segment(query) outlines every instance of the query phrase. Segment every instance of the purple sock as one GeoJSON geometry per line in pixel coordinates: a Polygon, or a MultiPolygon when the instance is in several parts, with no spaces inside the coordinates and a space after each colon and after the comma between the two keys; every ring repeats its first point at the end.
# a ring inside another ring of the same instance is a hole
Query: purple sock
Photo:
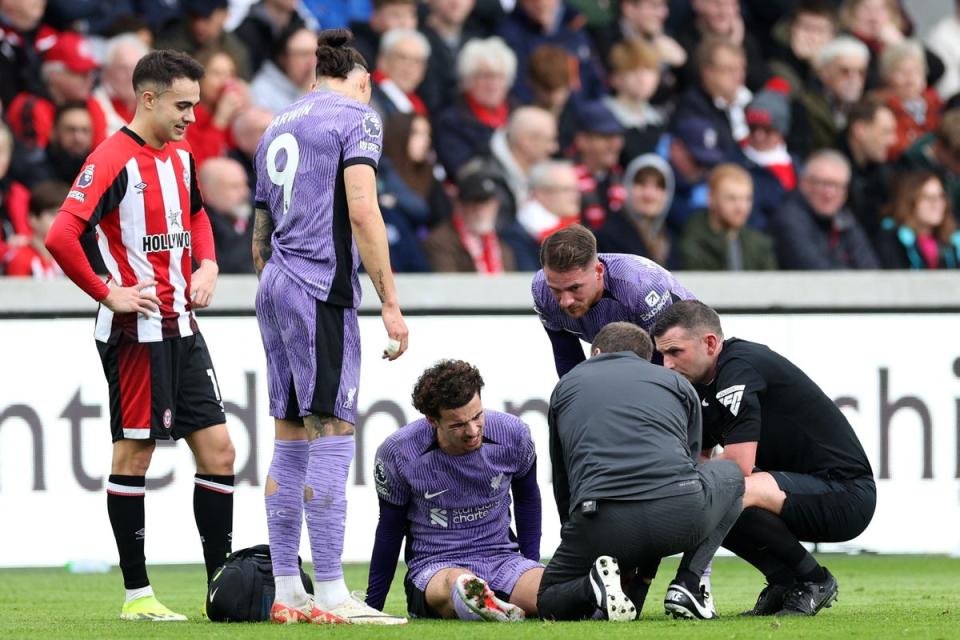
{"type": "Polygon", "coordinates": [[[307,467],[306,484],[312,491],[312,498],[305,502],[305,512],[316,581],[336,580],[344,577],[341,562],[344,537],[346,510],[346,484],[355,449],[355,440],[352,436],[327,436],[319,437],[309,443],[309,461],[307,467]]]}
{"type": "Polygon", "coordinates": [[[276,440],[274,444],[274,453],[268,474],[277,484],[277,491],[273,494],[265,497],[268,532],[274,576],[299,576],[298,554],[302,524],[304,486],[309,450],[307,440],[290,441],[276,440]]]}
{"type": "Polygon", "coordinates": [[[451,599],[455,613],[459,619],[469,621],[482,621],[482,618],[471,610],[460,596],[457,587],[457,583],[455,580],[451,590],[451,599]]]}

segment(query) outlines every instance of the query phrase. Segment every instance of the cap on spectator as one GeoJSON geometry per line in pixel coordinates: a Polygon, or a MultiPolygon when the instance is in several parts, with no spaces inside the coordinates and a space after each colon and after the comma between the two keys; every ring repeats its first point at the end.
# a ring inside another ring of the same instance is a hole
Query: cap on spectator
{"type": "Polygon", "coordinates": [[[100,66],[93,57],[89,46],[85,38],[79,34],[72,32],[64,32],[57,36],[56,42],[43,54],[43,65],[57,65],[76,73],[87,73],[96,69],[100,66]]]}
{"type": "Polygon", "coordinates": [[[191,0],[185,4],[184,10],[187,14],[194,17],[210,17],[217,9],[224,9],[228,8],[228,0],[191,0]]]}
{"type": "Polygon", "coordinates": [[[624,129],[611,110],[602,101],[596,100],[579,103],[575,109],[578,132],[602,135],[619,135],[624,133],[624,129]]]}
{"type": "Polygon", "coordinates": [[[719,147],[719,141],[718,132],[708,120],[702,118],[692,117],[682,119],[676,122],[673,128],[673,133],[684,145],[698,163],[707,167],[711,167],[726,160],[726,156],[719,147]]]}
{"type": "Polygon", "coordinates": [[[482,202],[496,197],[496,178],[478,162],[469,162],[459,171],[457,176],[458,200],[465,202],[482,202]]]}
{"type": "Polygon", "coordinates": [[[764,89],[757,93],[745,111],[746,118],[748,125],[758,125],[772,127],[782,134],[788,135],[790,127],[790,109],[787,97],[790,85],[786,85],[787,91],[783,91],[781,84],[770,82],[764,89]]]}

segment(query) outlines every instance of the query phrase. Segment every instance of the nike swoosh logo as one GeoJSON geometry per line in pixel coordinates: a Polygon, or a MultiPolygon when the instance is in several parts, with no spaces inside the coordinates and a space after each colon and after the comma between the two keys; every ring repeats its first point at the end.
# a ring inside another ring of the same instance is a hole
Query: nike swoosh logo
{"type": "Polygon", "coordinates": [[[428,500],[447,492],[450,489],[444,489],[444,490],[433,493],[427,492],[424,493],[424,498],[428,500]]]}
{"type": "Polygon", "coordinates": [[[219,589],[219,587],[215,588],[210,594],[209,598],[209,602],[212,603],[216,594],[219,589]]]}

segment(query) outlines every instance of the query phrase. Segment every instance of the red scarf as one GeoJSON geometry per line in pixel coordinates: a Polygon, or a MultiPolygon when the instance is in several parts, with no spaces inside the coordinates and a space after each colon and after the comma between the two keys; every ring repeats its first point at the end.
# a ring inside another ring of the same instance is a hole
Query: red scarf
{"type": "Polygon", "coordinates": [[[451,218],[453,225],[459,236],[461,244],[467,251],[474,263],[477,274],[495,274],[504,273],[500,244],[495,231],[479,236],[470,231],[462,218],[459,214],[453,214],[451,218]]]}
{"type": "MultiPolygon", "coordinates": [[[[410,102],[412,106],[413,110],[416,115],[425,116],[429,115],[426,106],[420,98],[419,96],[412,92],[403,92],[410,102]]],[[[382,70],[376,70],[371,73],[371,77],[378,86],[389,79],[382,70]]]]}
{"type": "Polygon", "coordinates": [[[464,96],[466,103],[473,115],[484,125],[494,129],[500,129],[506,125],[509,114],[509,108],[506,102],[499,105],[493,109],[483,106],[472,97],[469,93],[465,93],[464,96]]]}
{"type": "Polygon", "coordinates": [[[129,110],[123,102],[117,98],[111,97],[110,100],[111,104],[118,115],[128,124],[132,121],[134,114],[133,112],[129,110]]]}

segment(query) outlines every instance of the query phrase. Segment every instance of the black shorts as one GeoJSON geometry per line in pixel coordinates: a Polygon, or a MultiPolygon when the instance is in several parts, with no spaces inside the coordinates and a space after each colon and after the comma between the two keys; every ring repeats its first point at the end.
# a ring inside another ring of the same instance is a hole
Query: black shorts
{"type": "Polygon", "coordinates": [[[851,540],[864,531],[872,519],[876,505],[876,487],[874,479],[869,476],[852,479],[831,479],[816,475],[791,472],[772,471],[771,474],[786,497],[780,516],[798,539],[809,542],[841,542],[851,540]]]}
{"type": "MultiPolygon", "coordinates": [[[[431,619],[439,619],[442,617],[429,606],[426,599],[425,592],[420,590],[412,581],[408,573],[404,579],[404,586],[406,594],[408,615],[412,618],[431,619]]],[[[500,591],[494,591],[496,597],[505,602],[509,602],[511,595],[500,591]]]]}
{"type": "Polygon", "coordinates": [[[203,337],[198,333],[187,337],[166,339],[160,342],[111,344],[96,342],[109,388],[112,440],[131,439],[179,439],[201,429],[226,422],[224,410],[214,368],[203,337]]]}

